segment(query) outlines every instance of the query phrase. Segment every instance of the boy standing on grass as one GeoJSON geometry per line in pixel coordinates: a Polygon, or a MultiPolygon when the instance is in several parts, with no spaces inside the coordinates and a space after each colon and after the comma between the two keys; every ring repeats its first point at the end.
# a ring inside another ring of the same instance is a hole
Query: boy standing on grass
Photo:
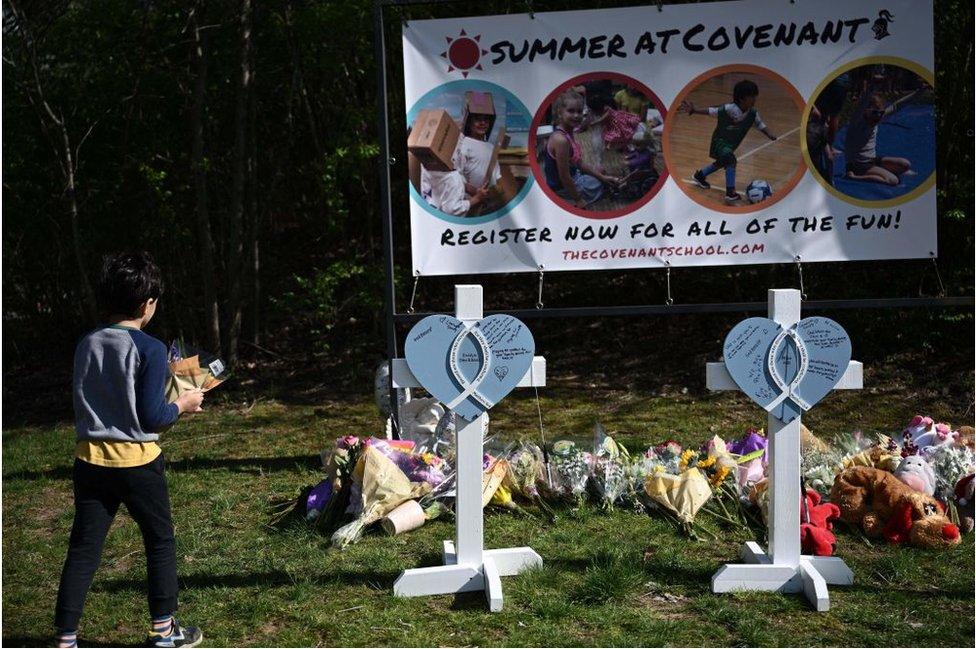
{"type": "Polygon", "coordinates": [[[77,345],[74,360],[73,393],[77,440],[73,472],[75,512],[67,556],[60,579],[55,620],[58,647],[77,647],[77,630],[85,599],[101,557],[104,541],[120,504],[124,505],[141,530],[146,550],[149,610],[153,621],[148,647],[193,647],[203,639],[197,627],[181,627],[175,619],[178,592],[174,530],[158,433],[173,424],[181,413],[201,411],[202,391],[184,393],[173,403],[166,403],[164,389],[168,374],[167,349],[163,343],[141,331],[153,317],[163,288],[159,270],[148,253],[121,253],[105,259],[97,287],[99,306],[109,316],[106,324],[87,334],[77,345]]]}
{"type": "Polygon", "coordinates": [[[726,182],[725,203],[734,204],[741,200],[741,195],[736,191],[735,184],[737,158],[734,153],[746,136],[750,128],[755,128],[772,140],[778,139],[768,129],[766,125],[761,119],[755,106],[759,91],[757,84],[751,80],[745,79],[736,83],[733,89],[733,102],[718,106],[697,109],[691,101],[682,102],[681,109],[686,110],[689,115],[701,114],[717,117],[717,123],[711,139],[709,155],[715,161],[696,171],[693,177],[696,184],[705,189],[710,189],[711,185],[707,182],[706,177],[721,168],[725,169],[726,182]]]}

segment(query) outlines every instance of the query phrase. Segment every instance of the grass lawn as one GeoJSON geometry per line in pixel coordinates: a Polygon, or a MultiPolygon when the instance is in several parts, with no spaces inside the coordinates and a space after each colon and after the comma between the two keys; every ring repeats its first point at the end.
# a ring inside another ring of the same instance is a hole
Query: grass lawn
{"type": "MultiPolygon", "coordinates": [[[[487,548],[531,544],[545,560],[544,569],[505,579],[505,611],[489,615],[481,594],[394,599],[391,584],[401,569],[438,564],[441,539],[452,537],[452,521],[435,521],[408,535],[392,538],[371,534],[343,553],[327,552],[328,541],[298,524],[276,532],[264,526],[270,499],[287,497],[320,477],[318,452],[339,435],[377,433],[380,425],[369,398],[319,399],[315,405],[262,400],[248,406],[231,403],[228,391],[224,402],[178,424],[164,441],[177,532],[182,618],[202,627],[210,646],[379,645],[613,645],[974,646],[974,537],[946,553],[866,543],[854,534],[840,532],[838,552],[855,572],[856,586],[832,589],[832,610],[815,614],[802,597],[771,594],[712,595],[709,591],[710,576],[723,562],[734,559],[747,534],[707,523],[722,542],[687,540],[661,518],[625,511],[561,510],[557,521],[489,512],[485,527],[487,548]]],[[[13,425],[3,431],[3,643],[8,646],[49,643],[58,578],[72,517],[70,470],[73,436],[70,421],[49,425],[13,425]]],[[[656,394],[595,383],[581,393],[574,377],[565,375],[541,392],[549,438],[587,438],[597,418],[633,450],[669,437],[696,444],[716,433],[728,437],[759,421],[759,411],[738,395],[693,393],[656,394]]],[[[110,533],[82,623],[82,644],[115,646],[142,643],[147,631],[143,558],[138,528],[121,513],[110,533]]],[[[962,425],[971,415],[962,401],[892,380],[892,388],[831,395],[804,421],[825,439],[857,427],[867,432],[900,430],[920,402],[934,416],[962,425]]],[[[492,433],[504,438],[537,434],[534,398],[515,394],[493,412],[492,433]]],[[[882,384],[869,368],[867,385],[882,384]]]]}

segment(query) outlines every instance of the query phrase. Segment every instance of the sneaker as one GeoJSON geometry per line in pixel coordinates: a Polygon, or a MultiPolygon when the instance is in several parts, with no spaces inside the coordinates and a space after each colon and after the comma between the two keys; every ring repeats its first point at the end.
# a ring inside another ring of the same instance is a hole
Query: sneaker
{"type": "Polygon", "coordinates": [[[203,635],[201,631],[198,627],[191,626],[185,627],[180,626],[179,622],[174,617],[173,626],[173,631],[169,636],[154,635],[150,636],[147,642],[148,647],[168,648],[183,647],[194,647],[200,644],[203,639],[203,635]]]}
{"type": "Polygon", "coordinates": [[[711,185],[707,181],[701,170],[697,170],[692,177],[697,185],[705,189],[710,189],[711,185]]]}
{"type": "Polygon", "coordinates": [[[738,192],[734,190],[730,192],[727,191],[724,197],[726,204],[734,204],[742,200],[742,196],[738,192]]]}

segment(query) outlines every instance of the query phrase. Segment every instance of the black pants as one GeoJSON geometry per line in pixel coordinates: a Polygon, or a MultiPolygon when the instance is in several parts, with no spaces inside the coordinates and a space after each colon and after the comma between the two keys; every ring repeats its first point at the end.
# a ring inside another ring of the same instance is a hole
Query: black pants
{"type": "Polygon", "coordinates": [[[86,596],[101,558],[104,542],[119,505],[123,503],[140,528],[145,547],[147,561],[149,610],[153,618],[176,612],[178,589],[176,567],[175,540],[165,473],[165,460],[161,454],[152,462],[142,466],[126,468],[111,468],[98,466],[76,459],[73,472],[75,513],[67,557],[62,571],[56,608],[55,625],[61,629],[77,629],[86,596]]]}

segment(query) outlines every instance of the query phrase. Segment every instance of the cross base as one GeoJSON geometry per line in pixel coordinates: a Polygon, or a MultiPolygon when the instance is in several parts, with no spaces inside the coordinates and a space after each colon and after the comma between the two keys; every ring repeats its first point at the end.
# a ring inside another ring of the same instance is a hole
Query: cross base
{"type": "Polygon", "coordinates": [[[404,570],[394,583],[394,596],[409,597],[479,591],[484,590],[491,612],[502,611],[503,599],[501,577],[515,575],[530,568],[543,566],[542,558],[530,547],[522,547],[487,550],[482,553],[481,564],[458,564],[454,543],[448,540],[443,542],[443,566],[438,566],[404,570]]]}
{"type": "Polygon", "coordinates": [[[787,593],[802,592],[819,613],[829,610],[830,602],[827,585],[852,585],[854,580],[853,573],[839,557],[827,557],[802,555],[797,566],[774,564],[772,559],[756,542],[747,542],[742,546],[741,557],[744,564],[726,564],[712,576],[712,592],[719,593],[738,591],[765,591],[787,593]]]}

